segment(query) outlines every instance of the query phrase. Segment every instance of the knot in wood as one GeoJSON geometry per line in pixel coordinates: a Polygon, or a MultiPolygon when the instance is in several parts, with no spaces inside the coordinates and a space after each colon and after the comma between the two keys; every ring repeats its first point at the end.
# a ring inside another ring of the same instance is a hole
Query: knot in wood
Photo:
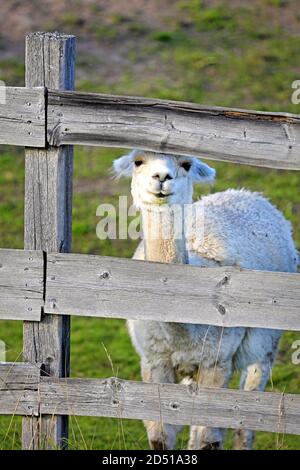
{"type": "Polygon", "coordinates": [[[113,392],[117,392],[121,391],[123,387],[122,388],[122,383],[118,379],[113,377],[113,378],[110,379],[108,383],[113,392]]]}
{"type": "Polygon", "coordinates": [[[110,276],[108,271],[103,271],[103,272],[99,274],[99,277],[102,279],[108,279],[109,277],[110,276]]]}
{"type": "Polygon", "coordinates": [[[226,310],[224,306],[220,304],[217,306],[217,308],[218,310],[221,315],[225,315],[226,314],[226,310]]]}
{"type": "Polygon", "coordinates": [[[171,402],[169,406],[170,406],[171,409],[176,410],[180,408],[180,404],[176,402],[171,402]]]}
{"type": "Polygon", "coordinates": [[[218,283],[218,287],[226,286],[228,284],[230,280],[230,276],[229,274],[225,274],[221,281],[218,283]]]}
{"type": "Polygon", "coordinates": [[[193,396],[197,394],[199,389],[198,385],[194,382],[190,383],[187,387],[188,389],[188,393],[193,396]]]}

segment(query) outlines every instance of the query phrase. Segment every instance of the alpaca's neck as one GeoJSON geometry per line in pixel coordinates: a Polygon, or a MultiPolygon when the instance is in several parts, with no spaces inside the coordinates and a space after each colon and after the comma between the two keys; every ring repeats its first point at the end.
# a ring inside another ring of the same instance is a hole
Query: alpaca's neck
{"type": "Polygon", "coordinates": [[[142,209],[142,215],[143,233],[145,253],[145,259],[149,261],[184,264],[187,262],[187,256],[185,244],[184,229],[184,225],[181,206],[169,206],[150,206],[142,209]]]}

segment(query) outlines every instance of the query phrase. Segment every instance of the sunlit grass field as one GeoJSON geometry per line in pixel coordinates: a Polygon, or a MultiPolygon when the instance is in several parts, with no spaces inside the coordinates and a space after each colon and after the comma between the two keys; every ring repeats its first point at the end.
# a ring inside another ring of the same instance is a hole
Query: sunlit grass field
{"type": "MultiPolygon", "coordinates": [[[[190,101],[204,104],[300,113],[300,105],[291,104],[291,83],[300,77],[299,57],[300,37],[293,29],[279,21],[280,16],[286,15],[294,25],[300,23],[293,13],[293,2],[276,0],[263,0],[259,2],[206,2],[204,7],[199,0],[176,1],[176,15],[164,21],[164,26],[149,25],[128,17],[122,11],[111,19],[109,26],[94,30],[100,47],[102,43],[111,44],[112,49],[117,48],[124,35],[133,39],[137,45],[128,48],[126,60],[132,65],[121,68],[112,82],[104,75],[105,63],[94,73],[92,59],[82,53],[78,57],[78,70],[89,69],[89,78],[83,73],[78,73],[77,90],[136,95],[190,101]]],[[[116,182],[110,178],[109,169],[114,158],[122,154],[122,149],[75,147],[74,166],[73,229],[73,252],[131,257],[137,242],[120,240],[99,240],[96,236],[97,215],[96,210],[99,204],[105,202],[117,204],[119,194],[129,194],[129,181],[116,182]]],[[[111,319],[72,318],[71,347],[71,377],[106,377],[115,374],[124,379],[139,380],[139,360],[127,335],[125,322],[111,319]]],[[[300,249],[300,176],[298,172],[272,170],[232,164],[210,162],[217,170],[217,183],[212,187],[197,187],[195,196],[232,187],[242,187],[261,192],[277,206],[293,224],[296,243],[300,249]]],[[[0,153],[0,248],[23,248],[24,149],[1,146],[0,153]]],[[[69,448],[74,449],[134,449],[147,448],[147,442],[142,423],[134,420],[121,420],[106,418],[74,418],[70,418],[70,435],[69,448]]],[[[293,365],[291,360],[293,340],[300,339],[300,334],[287,332],[282,339],[278,356],[268,388],[280,392],[300,393],[300,365],[293,365]]],[[[7,344],[7,361],[22,360],[22,326],[20,322],[0,321],[0,338],[7,344]]],[[[0,417],[0,449],[18,449],[21,445],[21,421],[19,417],[0,417]]],[[[300,437],[280,435],[276,433],[257,433],[255,449],[300,449],[300,437]]],[[[21,59],[0,60],[0,78],[10,84],[23,85],[24,65],[21,59]]],[[[65,32],[77,33],[76,15],[63,18],[62,23],[65,32]]],[[[184,448],[187,440],[187,429],[178,437],[178,448],[184,448]]],[[[40,29],[47,29],[47,25],[41,24],[40,29]]],[[[225,447],[230,448],[229,438],[225,447]]]]}

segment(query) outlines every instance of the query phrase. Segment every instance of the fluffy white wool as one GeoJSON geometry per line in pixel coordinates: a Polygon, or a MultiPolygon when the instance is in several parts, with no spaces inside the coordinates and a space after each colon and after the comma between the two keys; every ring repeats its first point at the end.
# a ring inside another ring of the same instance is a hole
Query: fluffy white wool
{"type": "MultiPolygon", "coordinates": [[[[162,382],[175,382],[175,371],[179,370],[186,376],[185,383],[190,383],[191,377],[203,386],[227,386],[234,369],[242,370],[240,387],[246,390],[264,390],[269,377],[281,332],[275,330],[242,328],[222,328],[213,326],[142,321],[128,321],[128,327],[132,341],[141,358],[142,376],[145,381],[162,382]]],[[[186,243],[189,264],[203,266],[235,265],[250,269],[289,272],[297,272],[298,256],[292,237],[291,225],[275,207],[260,194],[244,190],[230,189],[226,191],[206,196],[193,204],[194,211],[189,212],[186,235],[186,243]]],[[[212,181],[215,175],[214,170],[192,157],[176,158],[170,155],[156,154],[148,152],[134,151],[114,163],[115,171],[120,175],[132,175],[132,192],[135,204],[143,211],[150,204],[155,204],[156,197],[152,193],[158,190],[156,175],[170,175],[162,188],[170,195],[165,202],[169,204],[188,204],[192,201],[193,181],[212,181]],[[188,159],[191,164],[190,170],[184,172],[180,163],[188,159]],[[134,162],[135,158],[143,158],[143,164],[135,169],[134,162]]],[[[222,430],[192,425],[189,444],[189,449],[212,448],[222,446],[222,430]]],[[[146,422],[150,445],[154,448],[161,446],[171,448],[175,445],[176,427],[172,426],[146,422]]],[[[253,435],[251,431],[241,430],[236,433],[235,443],[237,448],[251,448],[253,435]]],[[[145,259],[143,241],[134,254],[134,259],[145,259]]]]}
{"type": "Polygon", "coordinates": [[[270,271],[297,272],[298,257],[292,237],[292,226],[275,207],[266,199],[259,194],[244,190],[231,189],[204,197],[193,205],[199,206],[197,224],[204,226],[200,238],[194,230],[187,241],[189,249],[193,254],[220,262],[223,265],[237,265],[245,268],[270,271]]]}

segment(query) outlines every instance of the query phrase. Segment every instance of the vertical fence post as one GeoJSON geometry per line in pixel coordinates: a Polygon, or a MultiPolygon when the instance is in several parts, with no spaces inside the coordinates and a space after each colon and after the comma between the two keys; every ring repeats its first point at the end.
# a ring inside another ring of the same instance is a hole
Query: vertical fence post
{"type": "MultiPolygon", "coordinates": [[[[52,147],[42,150],[31,148],[25,149],[25,226],[24,241],[25,249],[42,250],[46,252],[67,252],[71,249],[73,147],[67,146],[58,148],[52,147]]],[[[27,36],[26,41],[26,87],[44,86],[53,89],[70,90],[74,88],[75,50],[75,37],[56,33],[34,33],[27,36]]],[[[24,322],[23,335],[23,350],[24,360],[33,363],[42,363],[45,374],[56,377],[68,376],[69,370],[70,319],[66,316],[42,315],[42,322],[24,322]]],[[[66,416],[50,416],[44,415],[38,418],[23,418],[22,440],[24,449],[52,448],[65,447],[68,435],[68,422],[66,416]]]]}

